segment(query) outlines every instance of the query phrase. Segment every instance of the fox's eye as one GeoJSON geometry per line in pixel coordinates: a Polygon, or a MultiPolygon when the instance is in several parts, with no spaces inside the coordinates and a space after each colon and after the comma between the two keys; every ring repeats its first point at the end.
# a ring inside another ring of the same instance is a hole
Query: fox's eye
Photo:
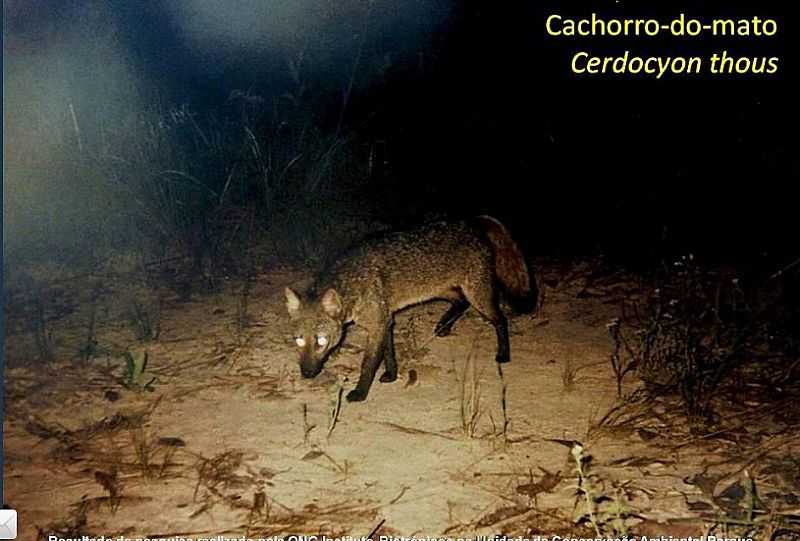
{"type": "Polygon", "coordinates": [[[300,336],[296,337],[295,338],[295,342],[298,347],[304,347],[306,343],[304,338],[300,336]]]}
{"type": "Polygon", "coordinates": [[[325,347],[328,343],[328,339],[326,336],[318,335],[316,338],[317,345],[321,347],[325,347]]]}

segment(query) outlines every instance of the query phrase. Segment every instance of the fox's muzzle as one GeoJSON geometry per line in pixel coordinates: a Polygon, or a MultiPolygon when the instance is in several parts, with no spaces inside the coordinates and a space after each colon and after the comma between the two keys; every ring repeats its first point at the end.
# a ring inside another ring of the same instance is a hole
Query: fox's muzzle
{"type": "Polygon", "coordinates": [[[300,370],[303,377],[308,379],[316,377],[320,373],[322,369],[322,363],[316,362],[312,360],[301,359],[300,364],[300,370]]]}

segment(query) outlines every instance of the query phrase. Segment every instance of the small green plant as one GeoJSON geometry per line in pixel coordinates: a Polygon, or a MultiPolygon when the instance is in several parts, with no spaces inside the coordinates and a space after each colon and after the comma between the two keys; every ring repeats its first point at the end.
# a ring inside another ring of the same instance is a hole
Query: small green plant
{"type": "Polygon", "coordinates": [[[460,407],[460,415],[462,431],[466,438],[471,439],[475,437],[477,430],[478,423],[483,412],[481,405],[481,385],[480,378],[476,371],[473,355],[475,347],[473,346],[465,360],[461,376],[459,379],[460,389],[459,399],[460,407]]]}
{"type": "Polygon", "coordinates": [[[92,289],[89,307],[89,315],[87,327],[87,333],[84,346],[78,352],[78,359],[82,364],[86,364],[92,360],[98,354],[99,350],[96,332],[97,315],[99,291],[99,286],[92,289]]]}
{"type": "Polygon", "coordinates": [[[561,378],[564,391],[568,393],[574,390],[577,380],[577,374],[580,368],[571,358],[567,358],[561,370],[561,378]]]}
{"type": "Polygon", "coordinates": [[[135,454],[138,466],[140,467],[143,477],[148,478],[152,477],[154,471],[152,461],[152,445],[143,426],[131,431],[132,444],[135,454]]]}
{"type": "Polygon", "coordinates": [[[617,394],[618,398],[622,398],[622,385],[624,377],[630,372],[636,369],[638,365],[637,356],[621,331],[622,322],[619,318],[615,318],[606,325],[614,344],[614,349],[610,357],[611,366],[615,376],[617,389],[617,394]],[[627,355],[623,357],[623,351],[627,355]]]}
{"type": "Polygon", "coordinates": [[[155,377],[151,378],[145,374],[148,360],[148,353],[145,349],[133,352],[128,351],[125,355],[126,361],[126,370],[124,379],[124,383],[126,387],[137,390],[152,390],[151,385],[155,381],[155,377]]]}
{"type": "Polygon", "coordinates": [[[619,487],[615,487],[613,495],[609,496],[602,480],[596,473],[591,471],[591,457],[580,443],[575,442],[571,449],[571,455],[575,463],[575,470],[577,478],[577,497],[575,523],[589,523],[594,530],[598,538],[620,538],[628,536],[627,519],[634,517],[633,509],[628,506],[623,492],[619,487]]]}

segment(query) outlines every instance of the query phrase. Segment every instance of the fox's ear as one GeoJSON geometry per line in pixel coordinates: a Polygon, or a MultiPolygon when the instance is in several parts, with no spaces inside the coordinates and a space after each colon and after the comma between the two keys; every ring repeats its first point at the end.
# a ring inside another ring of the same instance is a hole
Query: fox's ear
{"type": "Polygon", "coordinates": [[[299,313],[301,305],[301,301],[300,298],[295,291],[288,287],[285,288],[286,306],[289,314],[292,318],[296,317],[299,313]]]}
{"type": "Polygon", "coordinates": [[[327,315],[338,320],[342,313],[343,309],[340,296],[334,288],[329,288],[324,293],[320,301],[323,309],[327,315]]]}

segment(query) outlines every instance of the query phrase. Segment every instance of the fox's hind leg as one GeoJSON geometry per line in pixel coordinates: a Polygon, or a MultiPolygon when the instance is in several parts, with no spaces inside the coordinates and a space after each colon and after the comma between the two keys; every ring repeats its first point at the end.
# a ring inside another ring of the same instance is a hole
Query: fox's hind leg
{"type": "Polygon", "coordinates": [[[384,339],[383,359],[385,367],[384,373],[380,376],[379,381],[385,383],[392,382],[397,379],[397,365],[395,355],[393,338],[394,322],[392,321],[389,326],[384,339]]]}
{"type": "Polygon", "coordinates": [[[499,307],[496,289],[492,275],[489,271],[476,273],[476,275],[469,276],[462,288],[463,293],[467,301],[473,305],[478,312],[494,326],[496,332],[497,344],[496,363],[506,363],[510,361],[510,349],[507,319],[499,307]]]}
{"type": "Polygon", "coordinates": [[[470,302],[466,300],[460,291],[454,290],[449,296],[451,301],[451,305],[436,325],[434,332],[437,337],[444,337],[449,335],[455,322],[463,315],[470,306],[470,302]]]}

